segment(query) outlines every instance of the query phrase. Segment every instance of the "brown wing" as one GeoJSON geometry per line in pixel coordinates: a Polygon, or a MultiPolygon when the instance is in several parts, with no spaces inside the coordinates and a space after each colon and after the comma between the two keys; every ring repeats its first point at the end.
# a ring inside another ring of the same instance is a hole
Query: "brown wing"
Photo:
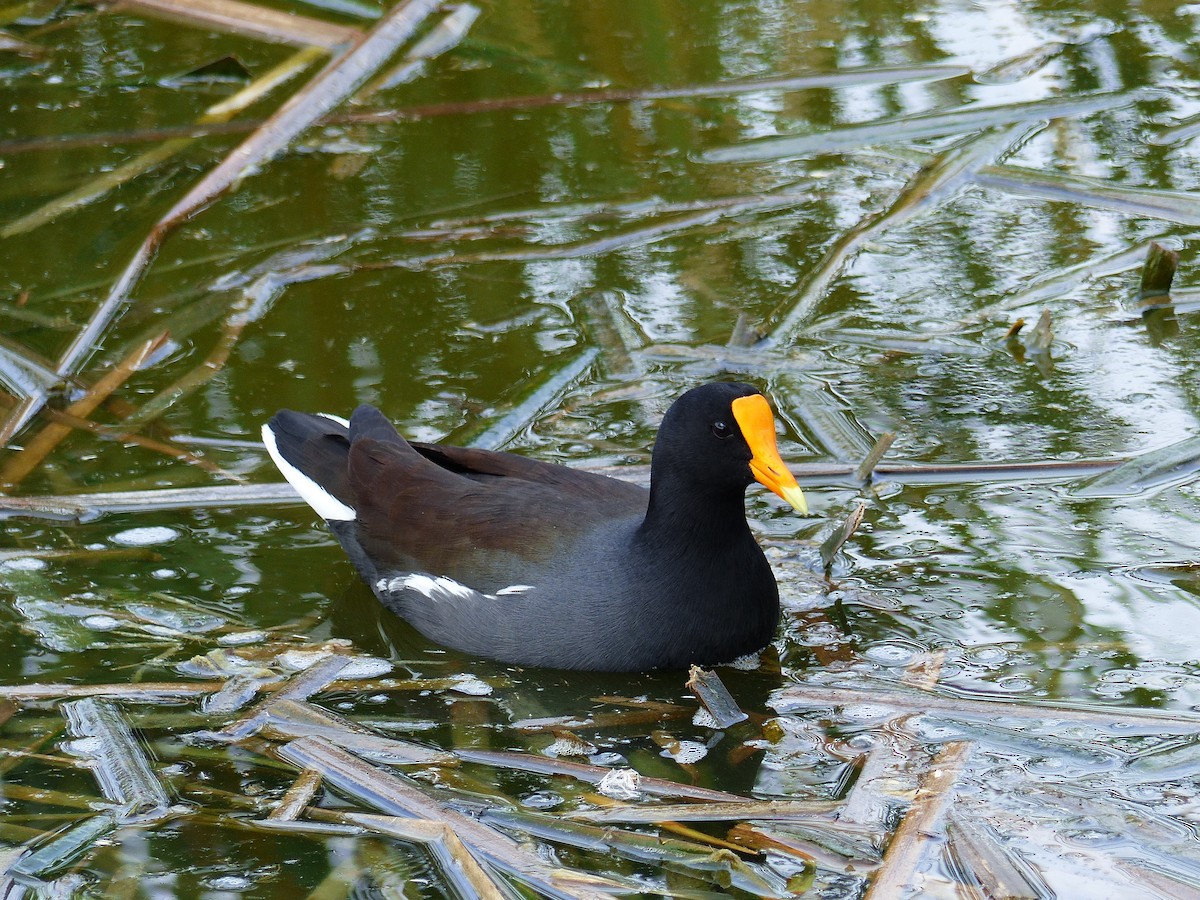
{"type": "Polygon", "coordinates": [[[417,442],[409,442],[411,446],[427,459],[444,469],[486,484],[494,477],[517,479],[532,483],[559,487],[600,502],[611,500],[619,502],[634,499],[645,500],[645,490],[628,482],[560,465],[551,464],[515,454],[505,452],[417,442]]]}
{"type": "Polygon", "coordinates": [[[515,571],[522,564],[550,558],[600,523],[645,514],[648,491],[622,481],[499,452],[423,444],[412,445],[361,437],[351,444],[347,468],[357,514],[359,539],[369,556],[380,566],[443,574],[460,573],[469,578],[476,571],[494,574],[510,560],[515,571]]]}

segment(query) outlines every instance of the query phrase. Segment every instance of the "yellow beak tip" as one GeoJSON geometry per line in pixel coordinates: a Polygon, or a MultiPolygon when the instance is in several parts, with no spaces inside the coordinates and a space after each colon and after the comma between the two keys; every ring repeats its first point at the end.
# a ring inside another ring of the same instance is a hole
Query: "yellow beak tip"
{"type": "Polygon", "coordinates": [[[779,492],[783,499],[789,503],[794,509],[802,515],[807,515],[809,511],[806,499],[799,486],[782,487],[779,492]]]}

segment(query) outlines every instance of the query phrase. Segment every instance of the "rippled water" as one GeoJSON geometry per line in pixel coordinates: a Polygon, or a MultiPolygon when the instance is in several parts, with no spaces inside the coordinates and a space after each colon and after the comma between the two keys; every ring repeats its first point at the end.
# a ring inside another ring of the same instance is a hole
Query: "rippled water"
{"type": "MultiPolygon", "coordinates": [[[[833,799],[844,805],[823,823],[697,823],[709,837],[772,834],[777,843],[750,864],[774,886],[831,898],[860,896],[900,829],[919,781],[944,764],[955,786],[904,889],[917,896],[970,896],[983,846],[1019,872],[1031,897],[1186,897],[1200,892],[1196,527],[1200,512],[1192,448],[1109,477],[1041,465],[1134,457],[1193,438],[1199,410],[1192,237],[1197,227],[1197,10],[1187,4],[907,3],[495,3],[418,77],[341,111],[401,110],[383,123],[340,120],[318,126],[171,234],[79,377],[89,385],[146,339],[168,330],[167,343],[92,417],[119,438],[74,432],[10,492],[28,497],[277,481],[256,434],[277,407],[338,412],[374,402],[411,437],[462,442],[498,433],[506,448],[575,466],[645,464],[659,416],[674,396],[701,380],[736,376],[763,386],[779,409],[782,454],[795,464],[858,464],[882,432],[897,434],[886,462],[940,468],[881,476],[866,487],[843,474],[805,477],[814,517],[804,520],[757,492],[747,507],[780,576],[786,619],[760,669],[719,673],[750,720],[722,731],[691,722],[695,703],[678,672],[598,677],[506,667],[438,649],[379,610],[332,538],[305,508],[278,502],[3,521],[0,681],[7,685],[147,683],[294,675],[314,646],[390,663],[402,688],[371,675],[315,702],[381,733],[447,749],[492,748],[558,755],[568,728],[596,764],[766,799],[833,799]],[[1139,272],[1151,239],[1180,251],[1174,310],[1139,313],[1139,272]],[[817,545],[862,500],[865,518],[823,578],[817,545]],[[942,709],[889,694],[931,658],[942,709]],[[725,347],[741,313],[768,338],[759,348],[725,347]],[[489,430],[533,394],[543,402],[509,432],[489,430]],[[1020,472],[949,470],[968,463],[1030,463],[1020,472]],[[739,84],[809,74],[828,76],[814,85],[739,84]],[[1053,338],[1040,350],[1031,334],[1047,309],[1053,338]],[[1035,701],[1087,712],[1021,715],[1035,701]],[[134,430],[173,450],[120,438],[134,430]]],[[[28,3],[2,9],[3,35],[25,43],[0,57],[6,115],[0,122],[0,228],[127,162],[296,51],[278,42],[114,10],[28,3]],[[231,80],[191,73],[232,55],[231,80]]],[[[187,736],[229,723],[190,697],[162,704],[117,700],[177,809],[151,823],[116,825],[44,875],[63,891],[132,896],[441,895],[454,892],[435,856],[415,843],[376,836],[265,832],[255,825],[295,780],[294,766],[187,736]]],[[[244,135],[207,134],[122,188],[1,240],[4,385],[53,362],[85,324],[155,222],[244,135]]],[[[86,825],[104,801],[67,737],[56,697],[0,708],[0,864],[86,825]]],[[[470,800],[553,816],[601,805],[585,782],[469,763],[414,771],[470,800]]],[[[646,892],[768,892],[691,862],[670,866],[623,849],[581,850],[542,836],[565,866],[621,878],[646,892]]],[[[363,29],[379,10],[314,1],[277,8],[363,29]]],[[[297,78],[241,116],[263,118],[303,82],[297,78]]],[[[42,412],[14,443],[28,445],[51,420],[42,412]]],[[[332,788],[316,800],[328,810],[353,806],[332,788]]]]}

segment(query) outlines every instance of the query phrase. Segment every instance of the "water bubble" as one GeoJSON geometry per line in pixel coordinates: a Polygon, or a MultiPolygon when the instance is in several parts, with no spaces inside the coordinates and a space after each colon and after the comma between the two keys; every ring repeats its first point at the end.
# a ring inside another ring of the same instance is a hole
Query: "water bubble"
{"type": "MultiPolygon", "coordinates": [[[[451,679],[452,685],[450,689],[457,693],[469,696],[486,696],[491,694],[493,690],[492,686],[488,684],[473,674],[458,674],[451,679]]],[[[386,664],[390,670],[391,664],[380,660],[386,664]]]]}
{"type": "Polygon", "coordinates": [[[1105,829],[1093,826],[1084,826],[1076,828],[1065,828],[1060,835],[1060,839],[1065,843],[1083,847],[1094,848],[1112,847],[1126,842],[1124,837],[1118,833],[1105,829]]]}
{"type": "Polygon", "coordinates": [[[48,565],[45,560],[33,557],[22,557],[6,560],[0,567],[0,571],[36,571],[45,569],[48,565]]]}
{"type": "Polygon", "coordinates": [[[846,718],[856,722],[873,721],[880,719],[888,719],[895,715],[895,709],[888,707],[876,706],[870,703],[854,703],[841,709],[846,718]]]}
{"type": "Polygon", "coordinates": [[[894,643],[878,643],[866,649],[865,656],[872,661],[886,666],[901,666],[908,665],[914,658],[917,651],[910,647],[894,643]]]}
{"type": "Polygon", "coordinates": [[[602,751],[589,756],[588,761],[594,765],[608,767],[613,767],[628,766],[628,761],[622,754],[612,751],[602,751]]]}
{"type": "Polygon", "coordinates": [[[632,768],[619,768],[608,772],[598,784],[598,789],[601,794],[618,800],[635,800],[640,796],[640,774],[632,768]]]}
{"type": "Polygon", "coordinates": [[[225,875],[214,878],[209,881],[209,886],[216,890],[231,891],[243,891],[249,889],[253,884],[251,880],[243,876],[233,875],[225,875]]]}
{"type": "Polygon", "coordinates": [[[661,755],[672,759],[682,765],[698,762],[707,755],[708,749],[704,744],[689,740],[682,740],[662,750],[661,755]]]}
{"type": "Polygon", "coordinates": [[[165,526],[144,526],[124,530],[114,535],[109,539],[114,543],[124,546],[139,547],[169,543],[179,537],[179,531],[165,526]]]}
{"type": "Polygon", "coordinates": [[[1009,654],[1002,648],[995,646],[984,646],[970,650],[968,654],[971,662],[981,665],[991,667],[997,666],[1005,662],[1009,659],[1009,654]]]}
{"type": "Polygon", "coordinates": [[[521,797],[520,800],[521,805],[531,809],[544,810],[552,809],[560,805],[564,802],[564,798],[558,793],[551,791],[537,791],[521,797]]]}
{"type": "Polygon", "coordinates": [[[553,757],[574,756],[590,757],[597,753],[598,748],[589,742],[573,734],[566,733],[559,737],[548,747],[543,751],[545,755],[553,757]]]}
{"type": "Polygon", "coordinates": [[[1028,678],[1022,675],[1011,675],[1000,679],[996,685],[1003,691],[1015,693],[1023,693],[1032,690],[1034,686],[1028,678]]]}
{"type": "Polygon", "coordinates": [[[257,630],[250,630],[223,635],[217,638],[217,643],[222,646],[238,646],[259,643],[266,639],[266,632],[257,630]]]}

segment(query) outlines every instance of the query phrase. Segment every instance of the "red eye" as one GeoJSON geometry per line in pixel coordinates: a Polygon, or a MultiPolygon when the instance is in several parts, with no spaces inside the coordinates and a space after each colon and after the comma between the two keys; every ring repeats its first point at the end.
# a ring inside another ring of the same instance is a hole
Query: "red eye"
{"type": "Polygon", "coordinates": [[[711,424],[711,432],[717,437],[723,439],[729,437],[732,433],[730,428],[724,421],[717,421],[711,424]]]}

